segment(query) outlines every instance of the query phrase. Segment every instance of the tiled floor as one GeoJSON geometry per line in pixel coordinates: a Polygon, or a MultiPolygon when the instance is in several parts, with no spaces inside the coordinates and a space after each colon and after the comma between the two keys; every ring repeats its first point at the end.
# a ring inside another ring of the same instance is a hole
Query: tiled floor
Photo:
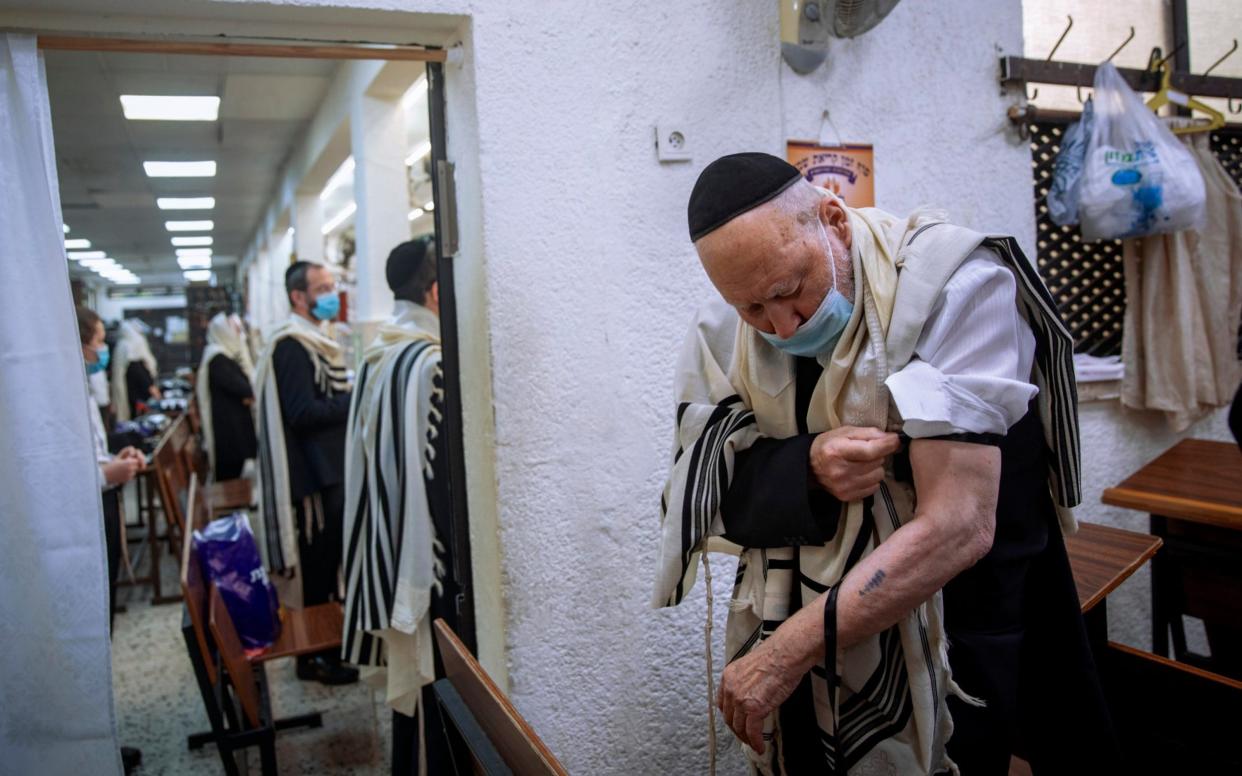
{"type": "MultiPolygon", "coordinates": [[[[204,775],[224,773],[218,752],[212,744],[192,752],[186,746],[186,735],[209,727],[180,630],[182,605],[150,606],[150,587],[121,587],[117,600],[129,610],[116,616],[113,639],[113,678],[120,743],[143,750],[143,764],[136,774],[204,775]]],[[[277,757],[280,774],[389,774],[391,713],[365,683],[336,689],[297,680],[293,659],[283,659],[266,665],[274,713],[278,718],[317,710],[323,712],[323,728],[282,731],[277,734],[277,757]]],[[[164,556],[163,580],[166,588],[176,588],[177,572],[173,559],[164,556]]],[[[259,774],[258,751],[248,752],[250,773],[259,774]]]]}

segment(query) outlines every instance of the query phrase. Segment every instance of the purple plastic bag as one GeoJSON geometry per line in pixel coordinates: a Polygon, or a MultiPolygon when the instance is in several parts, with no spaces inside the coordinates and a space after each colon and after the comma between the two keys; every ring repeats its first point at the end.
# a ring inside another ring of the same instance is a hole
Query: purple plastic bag
{"type": "Polygon", "coordinates": [[[244,513],[238,512],[209,522],[202,530],[193,532],[193,541],[207,578],[216,585],[228,610],[243,646],[247,649],[260,649],[270,646],[280,634],[277,593],[269,578],[261,560],[254,537],[244,513]]]}

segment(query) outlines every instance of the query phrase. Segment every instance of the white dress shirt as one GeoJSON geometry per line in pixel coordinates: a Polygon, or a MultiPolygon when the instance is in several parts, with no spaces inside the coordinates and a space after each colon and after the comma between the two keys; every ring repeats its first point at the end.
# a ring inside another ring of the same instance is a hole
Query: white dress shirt
{"type": "Polygon", "coordinates": [[[945,285],[922,331],[909,364],[885,380],[904,423],[904,433],[913,439],[960,433],[1003,434],[1027,413],[1030,400],[1039,391],[1031,382],[1035,348],[1035,337],[1017,305],[1017,282],[1012,273],[992,251],[980,247],[968,257],[945,285]]]}

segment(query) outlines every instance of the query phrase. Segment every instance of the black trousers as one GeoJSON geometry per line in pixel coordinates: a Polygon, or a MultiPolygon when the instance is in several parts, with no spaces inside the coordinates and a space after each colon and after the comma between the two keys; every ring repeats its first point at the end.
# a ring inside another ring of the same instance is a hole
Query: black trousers
{"type": "Polygon", "coordinates": [[[976,707],[951,696],[948,701],[955,728],[946,748],[965,776],[1006,776],[1012,753],[1029,761],[1035,774],[1114,773],[1120,750],[1087,638],[1066,549],[1046,482],[1042,432],[1033,412],[1012,428],[1002,448],[1002,470],[994,547],[981,561],[949,582],[944,589],[945,627],[950,644],[949,659],[955,680],[965,692],[985,701],[987,707],[976,707]]]}
{"type": "Polygon", "coordinates": [[[119,497],[119,489],[112,489],[102,492],[104,528],[107,559],[107,566],[109,590],[110,631],[115,616],[117,583],[121,553],[120,534],[121,528],[120,523],[121,519],[119,497]]]}
{"type": "Polygon", "coordinates": [[[322,508],[322,527],[317,514],[306,514],[305,501],[296,504],[296,518],[298,535],[300,570],[302,578],[303,606],[310,606],[329,602],[335,598],[338,590],[338,575],[343,553],[343,518],[345,494],[343,485],[338,484],[324,489],[318,495],[322,508]]]}
{"type": "Polygon", "coordinates": [[[243,471],[245,460],[244,458],[238,459],[225,456],[217,456],[216,460],[215,475],[215,481],[219,482],[239,478],[243,471]]]}

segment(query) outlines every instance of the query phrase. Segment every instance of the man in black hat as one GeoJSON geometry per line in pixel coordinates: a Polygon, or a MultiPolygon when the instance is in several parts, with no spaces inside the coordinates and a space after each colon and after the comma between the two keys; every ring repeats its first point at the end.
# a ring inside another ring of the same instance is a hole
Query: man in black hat
{"type": "Polygon", "coordinates": [[[447,457],[443,428],[443,386],[440,367],[439,298],[434,240],[428,235],[398,245],[389,255],[385,275],[395,298],[393,314],[364,353],[350,410],[346,476],[346,552],[343,565],[346,584],[344,654],[348,662],[385,670],[385,696],[393,711],[393,773],[413,776],[421,759],[431,775],[453,771],[431,682],[437,677],[430,623],[440,617],[456,628],[455,598],[462,589],[452,573],[452,531],[447,457]],[[376,557],[392,559],[391,563],[373,563],[376,557]]]}
{"type": "Polygon", "coordinates": [[[694,583],[697,553],[717,549],[741,554],[726,642],[730,662],[722,676],[718,706],[758,767],[778,773],[866,772],[1005,774],[1012,752],[1026,757],[1038,772],[1070,773],[1111,762],[1116,747],[1082,623],[1060,532],[1076,527],[1069,509],[1079,501],[1078,444],[1071,342],[1045,289],[1011,238],[993,238],[951,225],[929,210],[899,218],[875,209],[852,209],[832,193],[810,186],[790,164],[764,153],[725,156],[704,169],[689,200],[690,237],[720,298],[700,309],[678,367],[677,445],[663,501],[663,535],[656,605],[677,605],[694,583]]]}

